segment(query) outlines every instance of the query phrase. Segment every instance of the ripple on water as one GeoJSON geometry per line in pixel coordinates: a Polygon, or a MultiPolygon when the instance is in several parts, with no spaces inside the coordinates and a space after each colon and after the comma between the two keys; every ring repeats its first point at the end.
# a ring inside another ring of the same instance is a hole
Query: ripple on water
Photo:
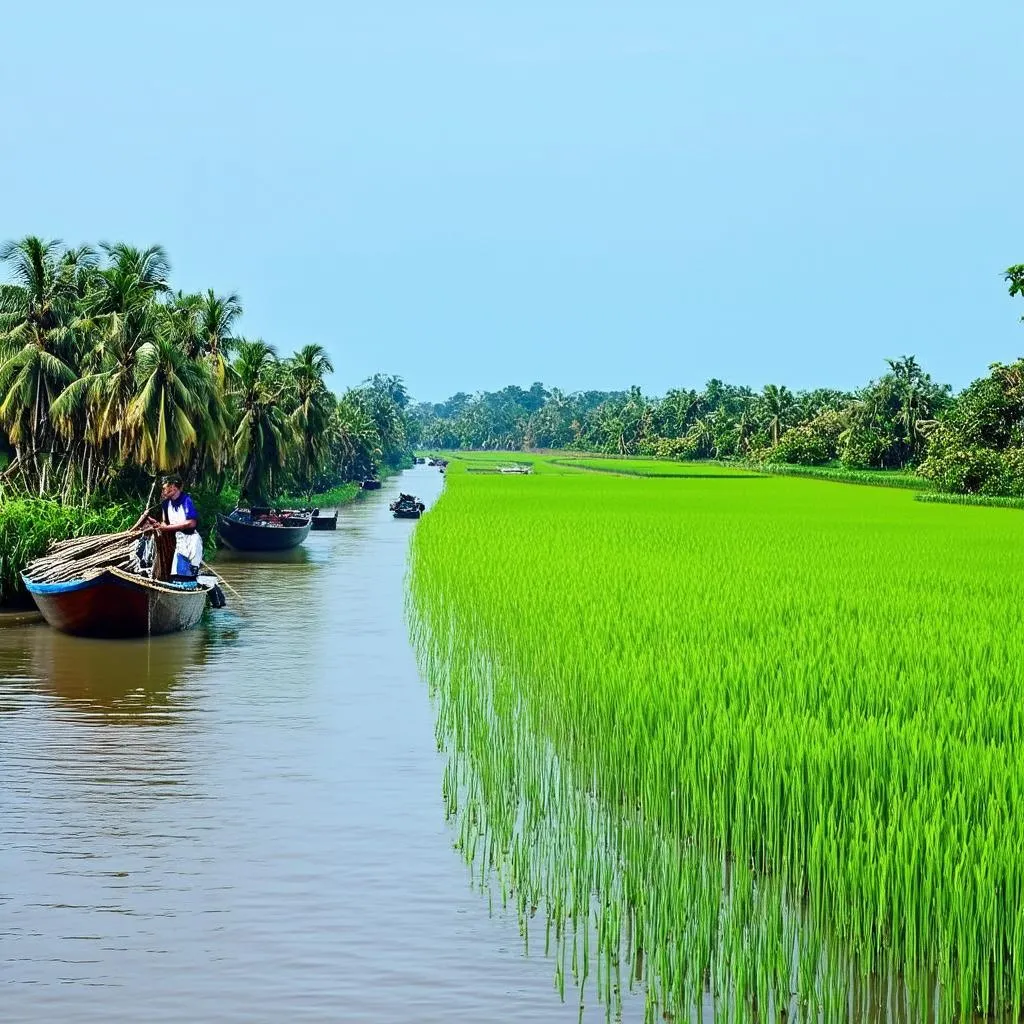
{"type": "MultiPolygon", "coordinates": [[[[407,642],[402,606],[406,545],[415,523],[391,520],[386,507],[401,488],[434,502],[443,478],[421,466],[341,511],[337,533],[313,533],[297,555],[255,562],[227,558],[220,564],[225,577],[244,597],[191,633],[134,643],[77,640],[40,626],[0,630],[0,812],[5,840],[0,849],[0,1014],[4,1021],[135,1022],[143,1006],[147,1021],[576,1021],[578,1009],[558,1002],[549,961],[523,957],[515,919],[488,916],[486,900],[473,890],[443,818],[440,760],[435,750],[432,712],[407,642]]],[[[603,1008],[591,1006],[583,1019],[604,1021],[603,1008]]]]}

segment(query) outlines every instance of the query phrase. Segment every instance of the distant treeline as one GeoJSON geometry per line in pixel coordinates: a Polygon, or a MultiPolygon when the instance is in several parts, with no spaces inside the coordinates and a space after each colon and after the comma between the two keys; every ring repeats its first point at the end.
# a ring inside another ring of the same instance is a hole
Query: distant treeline
{"type": "Polygon", "coordinates": [[[736,459],[756,462],[803,465],[837,464],[854,469],[913,469],[949,492],[1024,495],[1024,360],[992,366],[986,375],[955,396],[949,386],[934,382],[912,355],[888,361],[887,372],[854,392],[825,389],[795,392],[784,386],[768,385],[759,391],[713,379],[701,390],[673,389],[661,397],[646,397],[637,386],[624,391],[567,394],[536,382],[529,390],[514,386],[473,396],[460,392],[441,404],[420,403],[410,408],[411,427],[420,446],[437,448],[524,449],[566,449],[678,459],[736,459]]]}
{"type": "MultiPolygon", "coordinates": [[[[701,390],[673,389],[660,397],[645,396],[638,387],[612,392],[591,391],[568,394],[535,382],[528,390],[512,385],[495,392],[459,393],[439,404],[421,403],[410,407],[410,427],[418,444],[432,448],[523,449],[565,449],[677,459],[734,459],[765,463],[804,465],[836,464],[851,469],[913,469],[945,492],[1024,496],[1024,360],[990,366],[989,372],[958,394],[926,373],[914,356],[886,360],[887,370],[854,392],[823,388],[799,391],[771,384],[759,390],[711,379],[701,390]]],[[[1011,295],[1024,295],[1024,264],[1009,268],[1005,274],[1011,295]]]]}

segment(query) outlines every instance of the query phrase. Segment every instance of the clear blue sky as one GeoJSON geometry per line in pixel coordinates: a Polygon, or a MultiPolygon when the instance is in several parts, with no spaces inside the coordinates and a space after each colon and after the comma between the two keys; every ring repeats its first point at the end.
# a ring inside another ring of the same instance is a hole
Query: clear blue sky
{"type": "Polygon", "coordinates": [[[246,307],[243,330],[286,351],[309,341],[324,343],[336,361],[338,388],[379,370],[401,374],[421,400],[540,379],[569,390],[639,385],[653,393],[719,376],[734,383],[855,386],[880,373],[884,357],[913,352],[936,377],[961,387],[992,362],[1024,353],[1023,303],[1008,299],[999,271],[1024,259],[1024,205],[1021,201],[1024,6],[1017,2],[738,0],[732,3],[409,0],[138,4],[75,1],[5,8],[0,83],[5,111],[0,176],[0,236],[38,233],[76,243],[105,239],[167,246],[177,287],[239,291],[246,307]]]}

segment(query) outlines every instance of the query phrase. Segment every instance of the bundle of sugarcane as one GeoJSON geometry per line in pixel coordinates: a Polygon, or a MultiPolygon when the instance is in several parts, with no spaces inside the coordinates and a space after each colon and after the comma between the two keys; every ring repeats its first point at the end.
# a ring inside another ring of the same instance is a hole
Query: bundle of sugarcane
{"type": "Polygon", "coordinates": [[[137,568],[137,562],[134,558],[135,542],[146,530],[134,529],[117,533],[80,537],[54,543],[44,555],[32,561],[25,569],[25,573],[33,582],[45,584],[68,582],[72,580],[91,578],[108,569],[115,568],[131,571],[137,568]]]}

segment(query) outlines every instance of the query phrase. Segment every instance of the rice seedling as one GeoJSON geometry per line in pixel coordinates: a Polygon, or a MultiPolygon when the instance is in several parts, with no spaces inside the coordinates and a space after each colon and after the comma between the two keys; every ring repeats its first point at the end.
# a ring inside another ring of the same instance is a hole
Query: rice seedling
{"type": "Polygon", "coordinates": [[[839,464],[820,465],[806,465],[754,462],[719,463],[724,466],[744,466],[762,473],[775,475],[808,477],[835,482],[859,484],[881,487],[890,487],[928,492],[934,489],[934,483],[912,471],[887,469],[861,469],[846,467],[839,464]]]}
{"type": "Polygon", "coordinates": [[[649,459],[629,459],[581,457],[563,458],[551,459],[554,465],[633,476],[697,478],[707,477],[716,478],[749,478],[758,474],[737,466],[713,462],[686,462],[649,459]]]}
{"type": "Polygon", "coordinates": [[[414,535],[410,582],[410,627],[437,706],[438,741],[450,753],[444,796],[477,883],[497,886],[535,949],[539,914],[560,989],[568,977],[595,990],[613,1014],[625,988],[642,985],[649,1018],[738,1020],[1019,1019],[1024,985],[1024,706],[1024,560],[1015,518],[920,502],[897,489],[825,487],[815,481],[778,477],[729,480],[634,477],[591,472],[543,473],[517,478],[468,473],[453,461],[446,491],[414,535]]]}
{"type": "Polygon", "coordinates": [[[967,506],[1024,509],[1024,498],[1008,496],[995,496],[976,494],[952,494],[935,492],[915,495],[917,501],[967,506]]]}

